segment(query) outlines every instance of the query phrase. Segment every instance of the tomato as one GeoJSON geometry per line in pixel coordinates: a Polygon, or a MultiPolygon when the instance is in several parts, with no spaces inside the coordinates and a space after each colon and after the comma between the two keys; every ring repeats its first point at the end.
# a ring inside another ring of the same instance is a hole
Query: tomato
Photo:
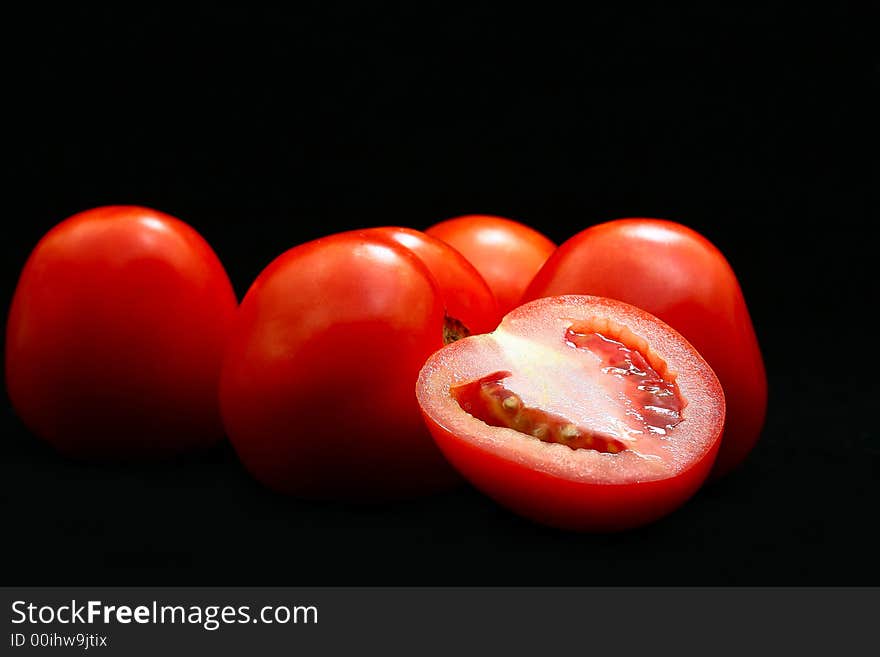
{"type": "Polygon", "coordinates": [[[422,422],[412,391],[419,369],[429,355],[445,343],[472,332],[493,329],[498,320],[493,296],[482,279],[453,248],[416,231],[394,227],[338,234],[301,245],[282,254],[259,275],[244,298],[224,360],[221,382],[221,408],[227,432],[243,464],[259,480],[276,491],[308,497],[359,500],[407,496],[437,490],[460,481],[433,443],[422,422]]]}
{"type": "Polygon", "coordinates": [[[480,215],[470,215],[446,220],[428,228],[425,232],[446,242],[464,255],[476,268],[487,282],[498,300],[500,314],[505,314],[518,305],[525,290],[533,277],[555,249],[555,244],[539,232],[521,223],[500,217],[480,215]]]}
{"type": "Polygon", "coordinates": [[[700,234],[678,223],[655,219],[623,219],[605,223],[586,229],[561,245],[536,276],[524,296],[525,300],[564,294],[590,294],[618,299],[639,307],[665,321],[688,339],[711,365],[721,382],[727,401],[727,423],[714,474],[721,477],[742,462],[757,442],[764,422],[767,400],[767,386],[764,365],[752,323],[736,276],[721,252],[700,234]]]}
{"type": "Polygon", "coordinates": [[[214,443],[223,437],[216,396],[224,343],[236,310],[236,299],[228,277],[214,252],[193,228],[166,214],[142,207],[116,206],[92,209],[70,217],[49,231],[34,249],[23,270],[14,295],[6,333],[6,383],[13,406],[28,428],[64,453],[81,458],[113,459],[161,456],[214,443]]]}
{"type": "Polygon", "coordinates": [[[679,333],[646,312],[619,301],[589,296],[564,296],[535,300],[509,313],[494,333],[466,338],[444,347],[427,360],[417,380],[417,397],[427,425],[445,456],[471,483],[504,506],[530,519],[560,528],[584,531],[613,531],[639,526],[657,519],[679,507],[699,488],[711,469],[719,445],[725,412],[724,396],[715,374],[698,352],[679,333]]]}

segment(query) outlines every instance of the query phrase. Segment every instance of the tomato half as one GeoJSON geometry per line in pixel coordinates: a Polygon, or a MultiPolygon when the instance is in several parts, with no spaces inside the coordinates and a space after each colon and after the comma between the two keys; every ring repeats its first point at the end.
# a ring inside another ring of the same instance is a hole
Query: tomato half
{"type": "Polygon", "coordinates": [[[116,206],[89,210],[71,217],[50,230],[36,246],[23,269],[13,300],[6,332],[6,381],[12,404],[27,427],[66,454],[86,458],[111,459],[159,456],[210,444],[223,438],[216,395],[224,343],[235,313],[236,299],[230,282],[214,251],[190,226],[166,214],[142,207],[116,206]]]}
{"type": "Polygon", "coordinates": [[[494,333],[467,338],[445,347],[430,357],[418,377],[417,397],[427,425],[445,456],[470,482],[503,505],[535,521],[562,528],[583,531],[613,531],[644,525],[680,507],[698,488],[710,472],[719,444],[725,413],[724,395],[712,368],[682,336],[658,319],[623,302],[590,296],[563,296],[536,300],[509,313],[494,333]]]}
{"type": "Polygon", "coordinates": [[[469,333],[493,328],[497,322],[494,300],[484,281],[453,248],[418,232],[394,227],[338,234],[295,247],[278,257],[258,277],[243,300],[225,358],[221,383],[221,407],[227,432],[244,465],[259,481],[276,490],[301,496],[353,500],[407,496],[439,489],[461,481],[440,454],[423,425],[412,391],[419,369],[429,355],[445,343],[469,333]]]}
{"type": "Polygon", "coordinates": [[[714,474],[720,476],[730,471],[744,460],[758,440],[765,418],[767,399],[766,373],[754,329],[736,275],[720,251],[700,234],[678,223],[656,219],[620,219],[588,228],[562,244],[536,276],[524,296],[525,300],[564,294],[587,294],[619,299],[643,309],[663,320],[687,338],[710,364],[721,382],[727,401],[727,423],[714,474]]]}
{"type": "Polygon", "coordinates": [[[537,231],[521,223],[505,218],[483,215],[469,215],[443,221],[428,228],[425,232],[446,242],[464,255],[476,268],[487,282],[497,298],[501,315],[505,314],[518,305],[525,290],[532,279],[556,247],[552,241],[537,231]]]}

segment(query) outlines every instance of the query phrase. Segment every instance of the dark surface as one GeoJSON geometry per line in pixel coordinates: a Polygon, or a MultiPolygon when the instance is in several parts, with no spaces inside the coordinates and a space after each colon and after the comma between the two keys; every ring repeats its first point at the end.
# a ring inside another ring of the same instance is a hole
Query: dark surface
{"type": "Polygon", "coordinates": [[[8,135],[1,299],[7,309],[18,272],[40,235],[61,219],[87,207],[122,202],[156,207],[192,223],[218,251],[240,296],[263,266],[290,246],[335,230],[385,224],[423,227],[453,215],[482,211],[518,218],[560,241],[592,223],[624,215],[674,218],[701,231],[722,249],[740,277],[768,364],[771,400],[764,437],[743,469],[700,492],[685,508],[653,526],[618,536],[579,536],[544,529],[512,516],[470,489],[429,499],[372,507],[303,502],[272,495],[246,476],[229,447],[169,466],[91,466],[65,461],[27,432],[4,401],[0,471],[3,584],[878,584],[876,525],[880,447],[875,417],[878,383],[872,325],[864,309],[876,268],[871,226],[877,207],[870,176],[876,145],[878,68],[865,18],[834,7],[823,13],[728,7],[724,13],[612,10],[577,17],[550,11],[531,16],[471,3],[466,8],[376,8],[343,9],[318,2],[287,15],[216,8],[189,15],[162,13],[150,4],[127,16],[78,9],[10,18],[12,79],[7,84],[8,135]]]}

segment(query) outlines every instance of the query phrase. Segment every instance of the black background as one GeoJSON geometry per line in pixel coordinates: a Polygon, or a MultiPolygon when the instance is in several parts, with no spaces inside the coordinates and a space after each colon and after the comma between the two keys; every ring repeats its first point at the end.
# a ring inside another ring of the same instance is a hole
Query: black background
{"type": "Polygon", "coordinates": [[[188,221],[208,239],[224,262],[240,297],[270,259],[297,243],[340,229],[393,224],[420,228],[457,214],[484,212],[519,218],[559,242],[595,222],[627,215],[674,218],[701,231],[722,249],[739,275],[768,365],[771,399],[764,436],[744,468],[703,490],[684,509],[651,526],[621,535],[579,536],[542,528],[510,515],[469,488],[428,499],[370,507],[295,501],[271,494],[249,478],[227,446],[180,463],[146,466],[97,466],[67,462],[27,432],[4,400],[1,473],[3,584],[877,584],[877,476],[880,460],[876,423],[876,329],[865,308],[876,302],[873,179],[879,64],[870,42],[871,21],[836,2],[819,11],[762,2],[760,8],[709,3],[687,11],[606,2],[579,15],[540,3],[526,11],[487,4],[363,3],[352,7],[317,1],[282,10],[209,5],[190,12],[129,3],[125,14],[76,5],[7,15],[5,107],[14,116],[8,120],[1,299],[8,309],[18,272],[40,236],[59,220],[88,207],[120,203],[152,206],[188,221]]]}

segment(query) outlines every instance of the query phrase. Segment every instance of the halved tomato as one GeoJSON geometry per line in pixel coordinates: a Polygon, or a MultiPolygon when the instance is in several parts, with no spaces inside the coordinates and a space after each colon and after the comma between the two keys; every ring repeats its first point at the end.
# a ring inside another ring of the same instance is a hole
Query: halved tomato
{"type": "Polygon", "coordinates": [[[623,302],[597,297],[572,295],[539,299],[509,313],[494,333],[466,338],[440,349],[426,362],[417,382],[417,395],[426,424],[446,457],[470,482],[503,505],[524,516],[552,526],[583,531],[612,531],[634,527],[656,520],[682,505],[708,476],[719,447],[725,412],[724,394],[712,369],[683,337],[659,319],[623,302]]]}

